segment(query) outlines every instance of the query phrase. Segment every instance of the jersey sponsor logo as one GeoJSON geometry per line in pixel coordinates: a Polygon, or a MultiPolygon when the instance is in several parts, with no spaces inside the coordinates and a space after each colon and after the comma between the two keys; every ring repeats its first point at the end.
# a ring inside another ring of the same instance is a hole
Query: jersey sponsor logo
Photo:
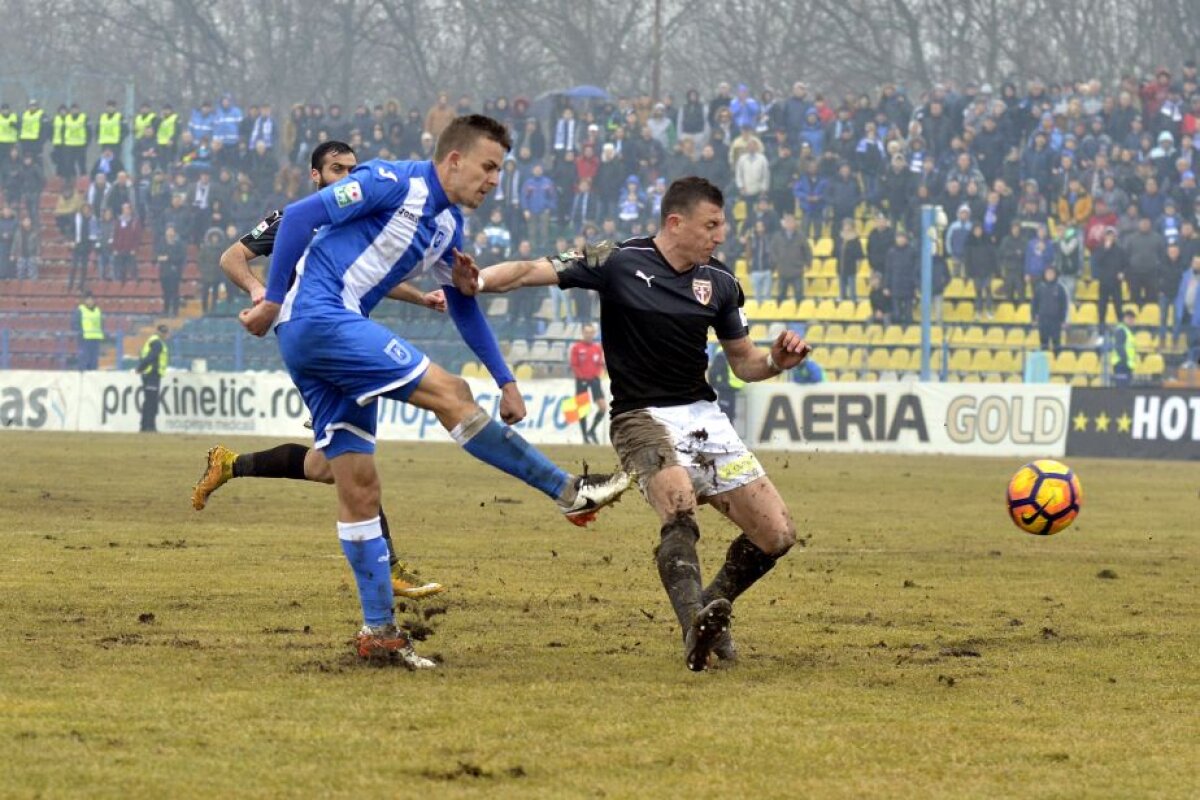
{"type": "Polygon", "coordinates": [[[636,271],[635,276],[645,281],[648,288],[652,288],[652,283],[653,279],[658,276],[647,275],[640,269],[636,271]]]}
{"type": "Polygon", "coordinates": [[[380,177],[398,183],[398,177],[396,173],[384,167],[379,167],[377,171],[380,177]]]}
{"type": "Polygon", "coordinates": [[[700,303],[707,306],[712,298],[712,281],[707,279],[693,279],[692,286],[693,294],[700,303]]]}
{"type": "Polygon", "coordinates": [[[351,181],[346,184],[337,185],[333,187],[333,194],[336,202],[339,208],[343,208],[361,202],[363,199],[362,188],[358,181],[351,181]]]}

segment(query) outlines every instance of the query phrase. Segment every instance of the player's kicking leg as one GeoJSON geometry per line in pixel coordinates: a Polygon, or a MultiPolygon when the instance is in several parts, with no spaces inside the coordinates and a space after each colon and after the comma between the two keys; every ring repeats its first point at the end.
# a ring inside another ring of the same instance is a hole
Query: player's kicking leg
{"type": "Polygon", "coordinates": [[[558,467],[511,428],[496,421],[476,404],[466,382],[431,363],[407,402],[433,412],[458,444],[476,458],[519,479],[555,500],[561,513],[574,524],[583,526],[594,520],[600,509],[617,501],[629,485],[629,476],[621,471],[611,474],[572,475],[558,467]]]}
{"type": "MultiPolygon", "coordinates": [[[[193,508],[202,511],[213,492],[234,478],[267,478],[300,480],[329,484],[334,484],[333,472],[327,459],[319,450],[296,443],[288,443],[262,451],[240,454],[222,445],[216,445],[208,451],[206,469],[192,491],[193,508]]],[[[396,596],[416,600],[439,594],[446,589],[442,584],[424,580],[397,557],[390,533],[387,517],[381,508],[380,513],[382,535],[388,547],[393,589],[396,596]]]]}

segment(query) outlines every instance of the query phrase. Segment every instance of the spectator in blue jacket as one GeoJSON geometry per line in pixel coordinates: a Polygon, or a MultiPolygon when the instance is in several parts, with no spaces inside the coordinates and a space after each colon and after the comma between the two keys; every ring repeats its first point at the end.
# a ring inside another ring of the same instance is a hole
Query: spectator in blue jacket
{"type": "Polygon", "coordinates": [[[793,191],[799,207],[803,213],[804,235],[812,240],[819,233],[827,205],[828,180],[820,175],[818,162],[813,159],[808,161],[805,174],[796,181],[793,191]]]}
{"type": "Polygon", "coordinates": [[[1191,269],[1182,274],[1175,302],[1174,337],[1178,343],[1182,326],[1186,325],[1188,334],[1189,362],[1200,362],[1200,252],[1192,257],[1191,269]]]}
{"type": "Polygon", "coordinates": [[[523,212],[534,248],[538,250],[545,250],[550,244],[550,219],[557,206],[557,190],[553,181],[543,173],[543,165],[539,162],[533,165],[531,177],[527,179],[521,189],[521,203],[523,212]]]}
{"type": "Polygon", "coordinates": [[[221,141],[226,147],[236,148],[238,143],[240,126],[243,120],[243,112],[233,101],[232,95],[228,93],[222,96],[219,107],[216,111],[213,123],[213,139],[221,141]]]}
{"type": "Polygon", "coordinates": [[[210,100],[203,100],[199,109],[193,109],[188,125],[188,130],[195,142],[212,138],[216,117],[210,100]]]}
{"type": "Polygon", "coordinates": [[[736,95],[730,102],[729,109],[733,119],[734,129],[742,129],[748,126],[752,131],[757,128],[761,111],[761,107],[758,101],[750,95],[748,87],[744,83],[738,85],[736,95]]]}
{"type": "Polygon", "coordinates": [[[798,130],[797,138],[798,142],[808,142],[814,158],[820,158],[824,151],[826,134],[825,127],[821,122],[818,112],[810,106],[798,130]]]}
{"type": "Polygon", "coordinates": [[[1025,275],[1026,283],[1032,286],[1044,276],[1046,268],[1056,264],[1056,247],[1053,241],[1049,238],[1045,225],[1039,225],[1036,236],[1030,240],[1026,246],[1025,255],[1025,275]]]}

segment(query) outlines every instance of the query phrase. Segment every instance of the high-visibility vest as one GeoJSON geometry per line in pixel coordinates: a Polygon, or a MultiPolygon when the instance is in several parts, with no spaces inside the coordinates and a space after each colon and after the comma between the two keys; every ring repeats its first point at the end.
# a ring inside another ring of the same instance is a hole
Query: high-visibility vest
{"type": "Polygon", "coordinates": [[[11,112],[7,114],[0,114],[0,144],[12,144],[18,142],[18,116],[16,112],[11,112]]]}
{"type": "Polygon", "coordinates": [[[64,138],[65,114],[60,113],[56,113],[52,120],[52,144],[55,146],[60,146],[64,144],[64,138]]]}
{"type": "Polygon", "coordinates": [[[69,114],[65,116],[63,142],[66,147],[86,147],[88,139],[87,122],[87,115],[82,112],[73,115],[69,114]]]}
{"type": "Polygon", "coordinates": [[[121,112],[104,113],[100,114],[97,140],[97,144],[101,146],[114,146],[120,143],[122,119],[121,112]]]}
{"type": "Polygon", "coordinates": [[[80,304],[78,307],[80,314],[80,326],[82,338],[86,340],[103,340],[104,336],[102,324],[102,311],[98,306],[90,309],[84,304],[80,304]]]}
{"type": "Polygon", "coordinates": [[[44,113],[44,109],[38,109],[35,111],[24,111],[21,118],[20,139],[24,141],[38,141],[41,137],[41,126],[44,113]]]}
{"type": "Polygon", "coordinates": [[[735,390],[739,390],[745,387],[746,382],[736,376],[731,366],[727,366],[728,378],[729,387],[735,390]]]}
{"type": "Polygon", "coordinates": [[[153,334],[146,340],[141,351],[141,358],[145,359],[148,355],[153,342],[158,341],[162,343],[157,363],[148,365],[142,370],[142,374],[153,374],[157,373],[160,377],[166,373],[168,365],[168,349],[166,344],[158,334],[153,334]]]}
{"type": "Polygon", "coordinates": [[[161,146],[167,146],[172,144],[175,136],[178,114],[172,113],[163,117],[157,130],[157,143],[161,146]]]}
{"type": "MultiPolygon", "coordinates": [[[[1122,322],[1117,325],[1115,331],[1123,331],[1125,334],[1124,357],[1125,362],[1131,371],[1137,368],[1139,361],[1139,357],[1137,352],[1133,334],[1129,327],[1122,322]]],[[[1114,347],[1110,354],[1110,362],[1114,367],[1121,362],[1121,351],[1114,347]]]]}
{"type": "Polygon", "coordinates": [[[140,138],[145,134],[147,130],[153,126],[157,116],[155,112],[150,112],[143,114],[135,115],[134,130],[136,138],[140,138]]]}

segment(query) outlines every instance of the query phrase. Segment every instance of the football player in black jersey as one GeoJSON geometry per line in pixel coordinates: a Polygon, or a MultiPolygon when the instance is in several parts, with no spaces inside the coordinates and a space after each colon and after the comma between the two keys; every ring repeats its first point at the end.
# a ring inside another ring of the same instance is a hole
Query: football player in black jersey
{"type": "Polygon", "coordinates": [[[689,177],[672,182],[663,199],[660,231],[655,237],[587,246],[585,250],[532,261],[507,262],[480,271],[468,258],[458,258],[454,283],[463,292],[504,292],[521,287],[550,285],[594,290],[600,294],[604,353],[611,379],[612,403],[611,439],[626,471],[637,474],[644,495],[660,517],[661,527],[656,557],[659,574],[683,630],[686,666],[695,672],[708,668],[713,658],[731,662],[737,656],[729,630],[732,602],[773,567],[795,542],[795,528],[786,505],[755,456],[745,446],[715,402],[716,395],[706,379],[708,329],[713,327],[735,376],[746,382],[767,380],[802,363],[810,349],[796,332],[785,331],[765,350],[749,340],[742,290],[729,270],[712,256],[727,235],[721,190],[703,178],[689,177]],[[703,584],[696,545],[699,535],[695,509],[705,501],[742,529],[729,548],[726,561],[706,588],[703,584]]]}
{"type": "MultiPolygon", "coordinates": [[[[231,479],[247,477],[296,479],[332,484],[333,476],[327,460],[319,450],[296,443],[289,443],[263,451],[239,454],[222,445],[209,449],[205,471],[193,490],[192,503],[195,510],[202,510],[211,494],[231,479]]],[[[232,244],[221,256],[220,266],[230,280],[249,295],[256,305],[265,295],[264,284],[250,268],[249,262],[258,256],[271,256],[282,213],[276,210],[269,214],[248,233],[232,244]]],[[[343,179],[357,164],[356,153],[347,143],[330,140],[315,148],[311,157],[311,179],[317,190],[343,179]]],[[[441,584],[422,580],[396,558],[386,518],[381,509],[381,521],[392,565],[393,588],[397,597],[418,599],[439,593],[445,589],[441,584]]],[[[435,311],[444,312],[446,307],[442,289],[424,293],[405,282],[389,293],[389,297],[425,306],[435,311]]]]}

